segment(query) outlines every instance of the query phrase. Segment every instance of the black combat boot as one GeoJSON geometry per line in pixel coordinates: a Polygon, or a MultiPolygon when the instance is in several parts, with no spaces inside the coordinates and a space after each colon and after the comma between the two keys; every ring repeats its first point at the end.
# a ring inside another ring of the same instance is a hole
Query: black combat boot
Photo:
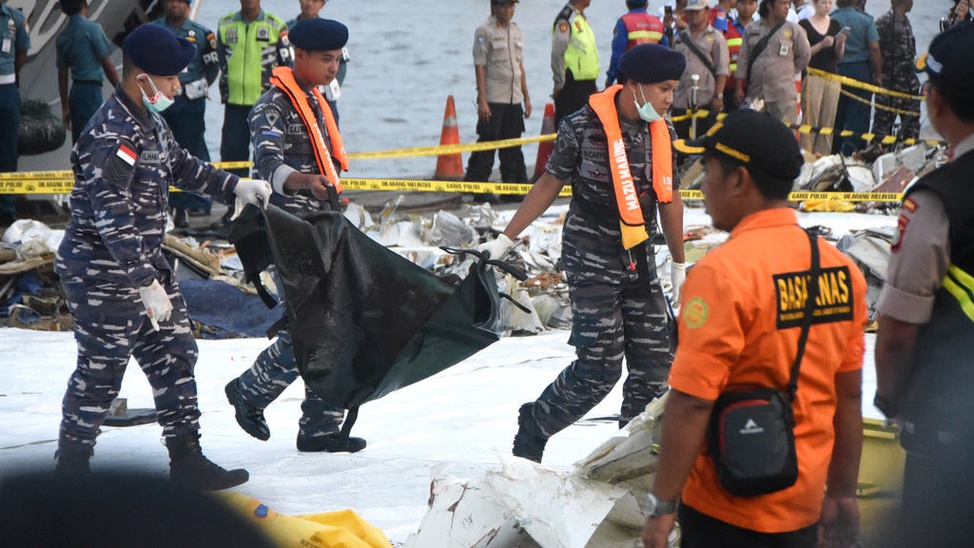
{"type": "Polygon", "coordinates": [[[297,449],[303,452],[343,452],[354,453],[360,451],[366,447],[367,443],[363,438],[355,437],[350,437],[343,439],[340,434],[336,434],[321,436],[307,436],[299,432],[296,443],[297,449]]]}
{"type": "Polygon", "coordinates": [[[174,227],[180,229],[184,229],[189,228],[188,215],[188,211],[184,208],[174,208],[173,221],[174,227]]]}
{"type": "Polygon", "coordinates": [[[208,459],[202,454],[199,442],[199,434],[193,433],[165,439],[170,458],[170,480],[174,482],[193,489],[208,491],[222,490],[245,483],[249,478],[249,473],[243,469],[226,470],[208,459]]]}
{"type": "Polygon", "coordinates": [[[518,422],[519,428],[513,443],[513,455],[540,463],[545,446],[548,439],[541,431],[533,417],[533,408],[535,403],[524,403],[519,410],[518,422]]]}
{"type": "Polygon", "coordinates": [[[78,476],[90,474],[89,460],[93,453],[93,448],[84,444],[74,443],[60,443],[55,455],[56,461],[55,473],[59,474],[72,475],[78,476]]]}
{"type": "Polygon", "coordinates": [[[228,400],[235,410],[235,419],[239,426],[247,433],[253,437],[263,441],[268,440],[270,436],[269,427],[264,417],[262,409],[249,405],[239,391],[238,383],[238,379],[233,379],[225,386],[225,393],[228,400]]]}

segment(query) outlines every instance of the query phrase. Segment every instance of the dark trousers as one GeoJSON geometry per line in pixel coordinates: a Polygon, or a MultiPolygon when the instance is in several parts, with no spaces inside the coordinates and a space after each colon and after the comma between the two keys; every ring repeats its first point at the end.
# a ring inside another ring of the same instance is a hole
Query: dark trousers
{"type": "Polygon", "coordinates": [[[974,475],[971,471],[971,450],[974,445],[974,437],[968,436],[950,445],[927,444],[921,451],[907,450],[901,514],[896,521],[890,520],[890,526],[897,528],[898,537],[895,547],[935,546],[939,548],[970,547],[974,534],[974,525],[971,520],[974,510],[974,499],[971,495],[971,490],[974,485],[974,475]]]}
{"type": "MultiPolygon", "coordinates": [[[[903,139],[919,137],[920,125],[919,116],[907,115],[880,108],[884,106],[906,111],[919,112],[920,108],[920,101],[911,99],[890,96],[883,94],[876,94],[876,101],[877,106],[873,121],[872,132],[879,136],[893,135],[892,129],[897,116],[900,120],[900,127],[895,136],[903,139]]],[[[885,82],[887,89],[891,89],[914,95],[918,94],[919,89],[902,86],[894,86],[889,82],[885,82]]]]}
{"type": "Polygon", "coordinates": [[[570,71],[566,71],[566,83],[554,100],[555,112],[555,122],[556,128],[560,123],[561,119],[575,112],[583,107],[587,104],[589,96],[597,91],[595,80],[585,80],[579,81],[575,80],[570,71]]]}
{"type": "MultiPolygon", "coordinates": [[[[183,95],[176,97],[173,105],[161,114],[168,124],[177,143],[195,157],[208,162],[210,157],[207,145],[204,138],[205,128],[205,98],[190,100],[183,95]]],[[[212,202],[210,198],[199,194],[184,191],[170,194],[169,205],[177,209],[192,209],[206,213],[210,212],[212,202]]]]}
{"type": "MultiPolygon", "coordinates": [[[[843,94],[838,102],[834,126],[836,130],[850,130],[857,135],[842,138],[838,137],[833,139],[832,152],[848,155],[865,147],[865,143],[859,136],[869,131],[871,106],[870,103],[873,93],[843,85],[842,90],[850,93],[862,100],[853,99],[843,94]]],[[[854,63],[838,64],[838,74],[866,83],[872,83],[872,71],[867,61],[854,63]]]]}
{"type": "MultiPolygon", "coordinates": [[[[18,88],[15,84],[0,85],[0,128],[4,128],[0,132],[0,172],[15,172],[18,168],[18,132],[21,100],[18,88]]],[[[5,224],[12,223],[16,218],[16,196],[12,194],[0,194],[0,223],[5,224]]]]}
{"type": "Polygon", "coordinates": [[[700,512],[685,504],[681,504],[678,512],[681,534],[681,548],[813,548],[817,541],[817,524],[791,532],[781,533],[763,533],[738,527],[716,519],[700,512]]]}
{"type": "Polygon", "coordinates": [[[75,81],[69,93],[69,105],[71,113],[71,121],[72,143],[76,143],[82,134],[88,122],[103,102],[102,82],[81,82],[75,81]]]}
{"type": "MultiPolygon", "coordinates": [[[[491,115],[489,120],[479,120],[477,126],[478,142],[492,141],[505,139],[518,138],[524,133],[523,111],[520,104],[489,103],[491,115]]],[[[497,149],[500,162],[501,181],[511,183],[527,183],[528,179],[521,146],[497,149]]],[[[488,181],[493,167],[495,150],[475,151],[470,156],[464,181],[488,181]]]]}
{"type": "Polygon", "coordinates": [[[86,279],[86,283],[67,283],[63,285],[74,323],[74,333],[78,348],[76,369],[71,375],[62,403],[62,419],[59,439],[61,444],[80,444],[92,446],[109,411],[111,402],[118,394],[130,357],[134,357],[151,386],[159,423],[163,426],[163,437],[170,437],[199,432],[199,411],[197,404],[197,388],[193,372],[198,356],[198,348],[192,333],[185,304],[175,281],[166,281],[163,285],[172,300],[173,308],[171,319],[160,323],[160,331],[155,331],[146,316],[143,305],[134,288],[123,291],[96,286],[86,279]]]}
{"type": "MultiPolygon", "coordinates": [[[[248,120],[252,105],[242,105],[226,104],[224,120],[222,128],[222,139],[220,149],[221,160],[226,162],[233,161],[246,161],[250,159],[250,132],[248,120]]],[[[227,170],[243,178],[249,176],[250,170],[246,168],[227,170]]]]}

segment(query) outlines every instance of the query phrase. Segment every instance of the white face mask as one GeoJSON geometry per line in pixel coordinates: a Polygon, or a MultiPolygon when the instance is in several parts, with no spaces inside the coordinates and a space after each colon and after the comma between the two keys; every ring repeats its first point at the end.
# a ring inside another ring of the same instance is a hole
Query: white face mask
{"type": "Polygon", "coordinates": [[[147,109],[152,112],[160,113],[172,105],[174,101],[163,94],[158,90],[151,79],[147,74],[141,74],[136,78],[140,82],[147,82],[153,91],[153,95],[150,99],[140,85],[139,87],[142,94],[142,102],[147,109]]]}
{"type": "Polygon", "coordinates": [[[652,104],[646,100],[641,87],[636,85],[644,102],[643,106],[639,104],[634,97],[634,104],[636,107],[640,118],[648,123],[653,122],[663,118],[656,111],[652,104]]]}

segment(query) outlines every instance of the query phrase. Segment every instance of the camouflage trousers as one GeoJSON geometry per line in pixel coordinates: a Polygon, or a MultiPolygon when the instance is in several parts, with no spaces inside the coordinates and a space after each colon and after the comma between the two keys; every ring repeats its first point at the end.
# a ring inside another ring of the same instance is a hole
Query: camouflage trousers
{"type": "MultiPolygon", "coordinates": [[[[275,341],[262,351],[252,366],[238,378],[238,388],[245,401],[252,406],[264,409],[298,378],[299,372],[295,358],[289,332],[285,329],[280,333],[275,341]]],[[[302,413],[299,423],[299,431],[302,436],[313,437],[338,433],[344,414],[344,409],[326,403],[306,386],[304,399],[301,405],[302,413]]]]}
{"type": "MultiPolygon", "coordinates": [[[[260,353],[253,365],[238,378],[238,390],[248,404],[263,410],[299,377],[299,371],[293,351],[291,335],[285,328],[278,335],[277,339],[260,353]]],[[[325,402],[306,386],[304,399],[301,405],[302,415],[299,424],[299,432],[302,436],[311,437],[335,434],[339,431],[344,415],[344,409],[325,402]]],[[[284,287],[272,266],[268,270],[277,287],[284,287]]],[[[282,291],[278,292],[279,307],[283,310],[286,305],[282,291]]]]}
{"type": "Polygon", "coordinates": [[[673,356],[670,331],[672,322],[659,281],[652,272],[633,281],[614,284],[568,278],[573,315],[573,326],[569,343],[576,347],[576,360],[561,372],[539,397],[533,408],[533,415],[544,435],[551,436],[578,420],[604,399],[621,377],[624,357],[628,370],[628,375],[623,385],[623,401],[619,422],[626,423],[642,412],[650,401],[664,391],[673,356]]]}
{"type": "Polygon", "coordinates": [[[199,432],[199,415],[194,369],[198,356],[198,348],[192,333],[185,304],[174,281],[163,284],[173,303],[172,319],[160,323],[160,331],[155,331],[148,320],[135,288],[87,287],[76,279],[63,284],[68,304],[74,320],[74,333],[78,348],[76,369],[70,377],[63,400],[59,444],[71,443],[93,446],[113,400],[118,394],[127,365],[133,356],[145,374],[152,389],[159,424],[163,427],[163,437],[171,437],[199,432]]]}
{"type": "MultiPolygon", "coordinates": [[[[872,132],[879,137],[893,134],[893,126],[898,116],[900,120],[900,128],[896,134],[900,139],[919,138],[920,126],[919,116],[898,113],[882,108],[883,106],[910,112],[920,112],[920,101],[912,99],[891,96],[884,94],[876,94],[875,99],[877,107],[874,112],[872,132]]],[[[919,89],[910,82],[904,83],[888,81],[884,83],[891,89],[905,93],[915,95],[919,94],[919,89]]]]}

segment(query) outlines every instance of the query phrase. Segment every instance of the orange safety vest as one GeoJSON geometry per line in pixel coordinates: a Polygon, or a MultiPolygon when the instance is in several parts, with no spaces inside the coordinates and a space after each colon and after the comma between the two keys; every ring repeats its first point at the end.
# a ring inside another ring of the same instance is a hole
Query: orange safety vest
{"type": "MultiPolygon", "coordinates": [[[[590,95],[589,104],[598,117],[604,128],[608,143],[609,161],[620,219],[623,247],[629,249],[650,238],[645,228],[645,221],[631,172],[615,104],[615,97],[624,85],[614,85],[599,93],[590,95]]],[[[665,120],[661,119],[649,124],[652,153],[652,184],[658,203],[670,203],[673,199],[672,146],[670,132],[665,120]]]]}
{"type": "Polygon", "coordinates": [[[311,87],[325,121],[334,154],[330,153],[319,127],[316,116],[310,105],[304,90],[297,83],[290,68],[286,67],[276,67],[273,71],[269,82],[283,91],[288,97],[301,118],[310,135],[315,158],[320,173],[325,174],[339,193],[343,191],[339,176],[331,157],[337,159],[343,170],[348,170],[348,160],[346,151],[331,109],[324,98],[316,87],[311,87]]]}

